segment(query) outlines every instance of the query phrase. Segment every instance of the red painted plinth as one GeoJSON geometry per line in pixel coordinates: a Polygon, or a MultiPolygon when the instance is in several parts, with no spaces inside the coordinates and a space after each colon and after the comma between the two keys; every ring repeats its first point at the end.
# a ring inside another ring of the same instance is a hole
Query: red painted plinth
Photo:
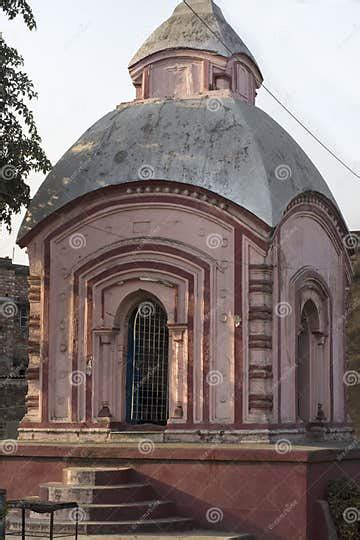
{"type": "Polygon", "coordinates": [[[8,498],[17,498],[39,494],[39,483],[62,480],[62,471],[65,466],[112,466],[131,465],[152,484],[162,498],[175,501],[181,514],[194,518],[202,528],[255,533],[259,539],[280,540],[322,540],[321,525],[317,512],[316,500],[323,498],[329,480],[345,476],[360,480],[360,451],[350,446],[339,449],[299,447],[288,448],[286,453],[279,453],[273,445],[232,446],[220,445],[182,445],[154,443],[143,447],[135,443],[124,445],[43,445],[20,444],[13,454],[0,456],[0,487],[6,489],[8,498]]]}

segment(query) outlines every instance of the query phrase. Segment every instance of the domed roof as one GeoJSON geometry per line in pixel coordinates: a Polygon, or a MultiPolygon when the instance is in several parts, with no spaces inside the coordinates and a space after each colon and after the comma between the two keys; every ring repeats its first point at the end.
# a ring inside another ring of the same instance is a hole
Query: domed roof
{"type": "Polygon", "coordinates": [[[83,195],[101,188],[145,179],[164,180],[190,184],[209,190],[245,208],[271,226],[276,226],[290,201],[298,194],[307,191],[317,191],[335,202],[327,185],[313,164],[292,137],[263,111],[236,98],[227,93],[216,98],[206,96],[188,99],[135,102],[120,105],[115,111],[109,113],[89,128],[58,162],[42,184],[32,201],[19,232],[19,240],[41,221],[68,203],[83,195]]]}
{"type": "Polygon", "coordinates": [[[196,14],[183,2],[178,5],[170,18],[154,31],[130,61],[130,67],[148,56],[161,51],[179,48],[184,49],[193,49],[212,52],[227,57],[241,53],[249,57],[256,63],[252,55],[241,39],[225,19],[220,8],[211,0],[188,0],[189,4],[207,25],[208,29],[196,14]],[[218,39],[210,32],[209,28],[220,38],[218,39]]]}

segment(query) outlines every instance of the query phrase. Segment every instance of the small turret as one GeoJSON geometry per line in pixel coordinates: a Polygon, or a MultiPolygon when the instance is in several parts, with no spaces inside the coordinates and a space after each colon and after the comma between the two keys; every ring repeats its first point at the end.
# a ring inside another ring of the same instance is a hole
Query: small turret
{"type": "Polygon", "coordinates": [[[177,6],[171,17],[160,26],[145,42],[129,63],[129,69],[136,91],[136,98],[140,100],[156,98],[182,98],[219,90],[229,90],[242,100],[254,104],[256,92],[262,82],[262,76],[254,58],[242,40],[227,22],[218,6],[211,0],[188,0],[190,7],[183,2],[177,6]]]}

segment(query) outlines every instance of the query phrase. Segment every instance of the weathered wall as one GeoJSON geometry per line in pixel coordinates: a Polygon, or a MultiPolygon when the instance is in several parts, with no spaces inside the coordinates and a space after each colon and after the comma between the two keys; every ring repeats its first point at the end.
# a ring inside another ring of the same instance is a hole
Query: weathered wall
{"type": "Polygon", "coordinates": [[[213,55],[205,51],[193,51],[189,50],[161,51],[150,57],[145,59],[129,69],[137,92],[137,99],[160,98],[180,98],[216,90],[232,90],[237,97],[246,102],[255,104],[256,91],[261,75],[250,59],[242,56],[242,62],[217,56],[215,60],[213,55]]]}
{"type": "Polygon", "coordinates": [[[11,260],[7,258],[0,258],[0,376],[7,376],[12,372],[21,371],[23,375],[26,366],[27,348],[27,327],[20,328],[20,311],[22,306],[28,307],[28,287],[27,283],[28,267],[26,266],[12,264],[11,260]]]}
{"type": "Polygon", "coordinates": [[[318,403],[320,403],[327,421],[338,423],[346,421],[344,400],[345,388],[343,380],[346,353],[344,336],[345,330],[345,313],[346,298],[345,291],[350,282],[351,276],[350,266],[345,247],[338,230],[336,216],[328,211],[328,207],[316,197],[299,196],[290,206],[283,223],[278,229],[273,248],[273,263],[278,272],[274,272],[274,313],[279,316],[274,317],[273,348],[274,360],[273,365],[278,370],[279,390],[279,418],[285,422],[294,422],[298,414],[295,391],[299,374],[299,348],[297,343],[299,335],[304,331],[301,324],[302,309],[307,301],[313,302],[316,306],[318,318],[317,327],[312,334],[313,343],[311,352],[306,354],[310,372],[309,393],[309,420],[316,421],[318,403]],[[280,356],[278,367],[276,360],[278,352],[280,356]]]}
{"type": "Polygon", "coordinates": [[[178,393],[172,405],[182,405],[183,415],[176,423],[189,424],[193,423],[233,424],[235,415],[234,313],[241,313],[241,304],[234,308],[235,266],[235,226],[221,209],[190,200],[188,192],[170,196],[158,188],[158,193],[141,196],[135,191],[119,196],[106,191],[92,206],[80,204],[67,214],[64,224],[55,223],[46,228],[29,247],[31,276],[47,275],[47,283],[42,284],[44,304],[32,302],[30,315],[40,314],[42,339],[50,341],[42,346],[49,372],[49,385],[44,398],[47,402],[44,421],[96,421],[101,407],[101,400],[109,402],[113,420],[124,421],[124,342],[123,319],[130,306],[126,300],[139,291],[153,293],[163,304],[167,312],[170,333],[179,331],[179,324],[184,330],[182,352],[172,354],[174,369],[170,372],[175,376],[169,387],[178,393]],[[212,385],[205,379],[209,371],[221,375],[222,383],[212,385]],[[87,379],[77,386],[72,383],[72,373],[80,371],[87,379]],[[107,380],[101,368],[103,358],[108,358],[110,373],[107,380]],[[91,357],[92,372],[87,371],[87,363],[91,357]],[[119,311],[122,316],[121,322],[116,316],[119,311]]]}
{"type": "Polygon", "coordinates": [[[0,438],[16,438],[16,429],[19,421],[23,417],[25,410],[25,398],[27,385],[25,375],[27,364],[27,346],[28,324],[27,318],[28,306],[28,266],[13,264],[9,258],[0,258],[0,438]]]}
{"type": "Polygon", "coordinates": [[[178,184],[152,180],[151,183],[106,188],[77,201],[42,227],[28,244],[31,273],[30,351],[28,411],[22,427],[25,439],[38,426],[45,430],[83,427],[107,429],[99,415],[105,402],[110,407],[111,419],[117,428],[125,423],[126,316],[135,306],[130,303],[141,294],[152,294],[161,302],[167,312],[170,336],[170,427],[196,429],[241,429],[285,426],[303,434],[308,423],[316,420],[318,402],[322,402],[326,419],[336,431],[344,423],[344,331],[345,288],[349,278],[350,266],[342,239],[337,212],[324,198],[311,194],[298,197],[289,208],[271,243],[267,226],[238,207],[228,205],[205,190],[191,191],[178,184]],[[326,295],[326,322],[314,332],[325,361],[311,359],[311,414],[302,422],[296,412],[296,350],[299,306],[302,300],[297,296],[299,275],[308,295],[318,290],[326,295]],[[290,313],[280,313],[283,302],[290,313]],[[302,279],[311,276],[309,283],[302,279]]]}
{"type": "Polygon", "coordinates": [[[357,436],[360,440],[360,231],[353,234],[359,239],[355,242],[357,247],[353,259],[354,271],[353,282],[350,291],[347,322],[347,328],[348,372],[355,372],[347,376],[351,385],[347,386],[347,396],[349,407],[349,413],[355,425],[357,436]]]}
{"type": "Polygon", "coordinates": [[[25,413],[25,400],[27,388],[27,383],[25,378],[0,378],[0,439],[13,439],[17,438],[17,429],[19,422],[23,417],[25,413]]]}

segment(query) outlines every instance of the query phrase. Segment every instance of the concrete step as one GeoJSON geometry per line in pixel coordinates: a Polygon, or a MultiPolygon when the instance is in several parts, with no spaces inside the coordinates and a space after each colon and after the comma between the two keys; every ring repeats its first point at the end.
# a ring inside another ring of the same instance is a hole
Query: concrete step
{"type": "MultiPolygon", "coordinates": [[[[78,513],[84,521],[118,521],[156,519],[165,518],[176,515],[175,505],[172,501],[153,500],[148,501],[118,504],[96,504],[82,505],[79,509],[78,513]]],[[[60,521],[71,521],[75,511],[69,510],[56,511],[56,519],[60,521]]]]}
{"type": "MultiPolygon", "coordinates": [[[[154,535],[150,533],[144,534],[130,534],[108,535],[92,535],[90,540],[158,540],[159,538],[162,540],[255,540],[255,536],[245,533],[226,533],[206,531],[194,531],[189,532],[175,533],[170,534],[159,532],[154,535]]],[[[26,540],[38,540],[38,537],[31,537],[31,535],[27,535],[26,540]]],[[[79,540],[85,540],[89,539],[89,536],[79,535],[79,540]]],[[[21,536],[12,536],[12,540],[21,540],[21,536]]]]}
{"type": "Polygon", "coordinates": [[[63,470],[63,483],[74,485],[87,485],[98,486],[105,485],[122,484],[136,480],[136,473],[132,467],[103,468],[97,467],[68,467],[63,470]]]}
{"type": "Polygon", "coordinates": [[[139,482],[104,486],[82,485],[70,485],[59,483],[48,483],[40,485],[40,498],[44,500],[55,502],[69,502],[76,501],[79,505],[90,504],[117,504],[133,502],[138,502],[157,499],[157,495],[151,485],[139,482]]]}
{"type": "MultiPolygon", "coordinates": [[[[159,500],[158,496],[152,486],[142,480],[131,466],[122,467],[66,467],[63,472],[63,482],[49,482],[40,485],[40,500],[52,502],[78,502],[79,510],[62,510],[55,513],[55,533],[59,535],[73,534],[77,513],[79,521],[79,533],[87,535],[126,534],[153,533],[159,534],[167,531],[179,533],[196,528],[192,519],[177,515],[175,504],[171,501],[159,500]]],[[[27,512],[27,529],[29,534],[47,534],[49,526],[49,515],[38,514],[31,512],[27,512]]],[[[20,527],[20,514],[8,513],[9,526],[12,532],[20,527]]]]}
{"type": "MultiPolygon", "coordinates": [[[[182,532],[183,531],[194,529],[194,524],[191,519],[178,517],[169,517],[160,519],[112,521],[83,521],[79,522],[79,534],[89,535],[131,533],[152,533],[174,531],[182,532]]],[[[28,519],[26,525],[27,536],[33,534],[48,534],[49,528],[49,519],[28,519]]],[[[70,535],[74,533],[75,523],[70,521],[61,521],[55,519],[54,526],[54,534],[61,535],[70,535]]],[[[7,523],[7,530],[11,533],[21,530],[21,520],[9,519],[7,523]]]]}

